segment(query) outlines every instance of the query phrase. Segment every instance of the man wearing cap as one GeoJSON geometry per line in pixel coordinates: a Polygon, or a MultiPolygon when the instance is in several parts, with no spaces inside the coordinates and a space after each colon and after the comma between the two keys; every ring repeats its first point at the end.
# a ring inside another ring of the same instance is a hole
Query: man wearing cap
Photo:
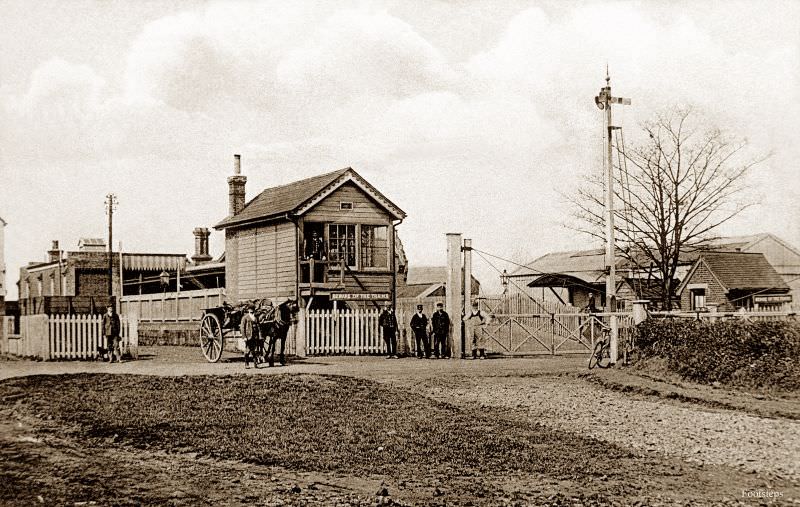
{"type": "Polygon", "coordinates": [[[415,335],[415,340],[417,353],[417,357],[421,359],[422,357],[430,358],[431,354],[429,337],[427,333],[428,320],[427,316],[423,313],[423,305],[419,304],[417,306],[417,311],[410,321],[410,326],[415,335]]]}
{"type": "Polygon", "coordinates": [[[121,327],[119,315],[116,313],[113,305],[107,305],[107,311],[103,316],[102,326],[105,339],[108,356],[108,362],[112,362],[116,354],[118,362],[122,363],[120,348],[119,350],[120,340],[120,329],[121,327]]]}
{"type": "Polygon", "coordinates": [[[447,356],[446,344],[450,326],[450,322],[449,315],[444,311],[443,304],[440,302],[436,304],[436,312],[433,314],[431,319],[434,338],[433,353],[436,358],[442,357],[443,358],[447,356]]]}
{"type": "Polygon", "coordinates": [[[381,328],[383,333],[383,337],[387,347],[387,359],[397,358],[397,344],[396,340],[397,320],[391,302],[387,302],[384,309],[379,317],[379,325],[381,328]]]}

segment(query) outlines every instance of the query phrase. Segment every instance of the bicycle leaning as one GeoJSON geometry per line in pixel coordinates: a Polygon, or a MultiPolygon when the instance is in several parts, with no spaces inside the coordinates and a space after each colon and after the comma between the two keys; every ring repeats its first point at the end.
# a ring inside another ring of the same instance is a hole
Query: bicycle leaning
{"type": "Polygon", "coordinates": [[[600,368],[607,368],[611,365],[610,342],[610,336],[611,328],[605,324],[599,323],[601,334],[601,338],[596,341],[589,359],[589,370],[596,366],[600,368]]]}

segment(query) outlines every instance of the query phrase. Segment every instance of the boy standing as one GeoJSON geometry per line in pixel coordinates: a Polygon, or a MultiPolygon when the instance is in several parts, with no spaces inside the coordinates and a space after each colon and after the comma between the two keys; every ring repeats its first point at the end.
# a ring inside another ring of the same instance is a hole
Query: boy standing
{"type": "Polygon", "coordinates": [[[105,338],[108,357],[108,362],[112,362],[116,354],[118,363],[122,363],[120,348],[119,350],[120,340],[120,330],[121,326],[119,317],[114,310],[114,305],[107,305],[107,311],[103,316],[102,327],[103,325],[103,334],[105,338]]]}

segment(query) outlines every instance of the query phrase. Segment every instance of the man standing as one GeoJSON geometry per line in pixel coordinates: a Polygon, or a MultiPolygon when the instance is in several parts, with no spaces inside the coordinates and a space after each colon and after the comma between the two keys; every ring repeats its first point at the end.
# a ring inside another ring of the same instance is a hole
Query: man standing
{"type": "Polygon", "coordinates": [[[415,335],[415,340],[417,353],[417,357],[421,359],[422,357],[430,358],[431,354],[430,345],[430,341],[427,333],[428,319],[423,312],[423,305],[419,304],[417,307],[417,311],[410,321],[410,326],[415,335]]]}
{"type": "Polygon", "coordinates": [[[120,330],[121,326],[119,317],[114,310],[114,305],[107,305],[107,312],[103,315],[103,319],[102,323],[108,357],[108,362],[112,362],[116,354],[118,363],[122,363],[121,354],[119,349],[120,341],[120,330]]]}
{"type": "Polygon", "coordinates": [[[386,342],[387,350],[387,359],[393,358],[397,358],[397,344],[396,339],[397,321],[391,302],[387,302],[384,309],[379,317],[379,325],[382,329],[384,341],[386,342]]]}
{"type": "Polygon", "coordinates": [[[465,338],[471,339],[472,349],[472,358],[477,360],[480,353],[480,359],[485,359],[485,355],[486,339],[482,328],[485,324],[485,318],[480,311],[478,302],[472,303],[472,310],[471,314],[464,317],[465,329],[465,338]]]}
{"type": "Polygon", "coordinates": [[[436,304],[436,311],[431,318],[434,340],[433,353],[436,358],[442,357],[443,358],[447,356],[446,346],[450,325],[449,315],[443,310],[443,303],[440,302],[436,304]]]}
{"type": "MultiPolygon", "coordinates": [[[[312,231],[310,238],[306,240],[305,249],[304,247],[305,260],[324,261],[327,259],[327,255],[324,241],[316,231],[312,231]]],[[[315,264],[313,270],[309,270],[309,282],[319,282],[324,280],[322,275],[325,269],[322,264],[315,264]]]]}

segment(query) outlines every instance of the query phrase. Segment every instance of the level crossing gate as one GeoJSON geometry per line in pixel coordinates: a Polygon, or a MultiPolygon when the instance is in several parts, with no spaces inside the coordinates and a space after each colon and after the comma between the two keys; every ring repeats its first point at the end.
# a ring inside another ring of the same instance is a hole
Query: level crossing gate
{"type": "MultiPolygon", "coordinates": [[[[622,313],[583,313],[578,308],[549,301],[536,299],[522,292],[508,295],[483,297],[478,299],[480,309],[486,318],[486,324],[479,329],[486,339],[488,351],[505,355],[570,354],[588,354],[593,348],[595,342],[604,337],[610,328],[611,317],[616,316],[620,337],[628,336],[632,329],[632,319],[630,314],[622,313]]],[[[467,336],[467,348],[472,347],[467,336]]]]}

